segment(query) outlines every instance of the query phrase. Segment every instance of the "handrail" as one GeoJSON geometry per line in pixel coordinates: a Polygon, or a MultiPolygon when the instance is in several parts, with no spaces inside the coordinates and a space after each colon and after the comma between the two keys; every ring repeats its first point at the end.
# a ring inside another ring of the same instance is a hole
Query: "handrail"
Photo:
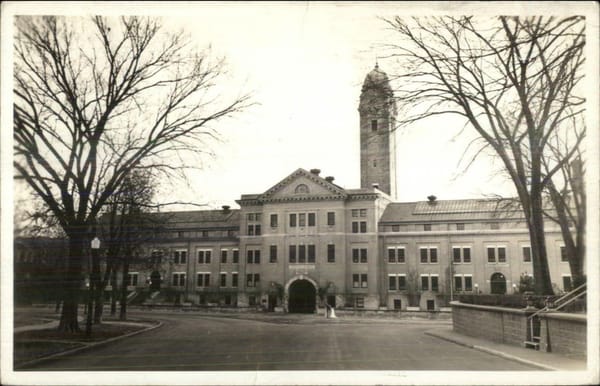
{"type": "Polygon", "coordinates": [[[554,310],[559,310],[569,304],[576,300],[581,296],[586,294],[587,292],[587,290],[583,290],[578,296],[575,296],[570,299],[562,304],[554,308],[554,310]]]}
{"type": "MultiPolygon", "coordinates": [[[[572,290],[565,294],[555,301],[554,300],[555,305],[556,303],[560,303],[563,299],[568,297],[574,294],[581,289],[587,286],[585,282],[578,287],[572,290]]],[[[579,296],[578,294],[577,297],[579,296]]]]}

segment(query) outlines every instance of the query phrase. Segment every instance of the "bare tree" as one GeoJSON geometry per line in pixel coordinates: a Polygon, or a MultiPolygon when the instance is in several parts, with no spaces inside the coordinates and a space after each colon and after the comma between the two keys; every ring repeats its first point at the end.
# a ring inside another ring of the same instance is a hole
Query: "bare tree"
{"type": "Polygon", "coordinates": [[[572,159],[584,137],[580,135],[569,143],[568,150],[559,157],[549,157],[549,138],[564,137],[565,132],[572,130],[571,121],[583,113],[585,100],[577,91],[583,76],[585,33],[584,17],[574,16],[565,18],[543,17],[503,17],[479,19],[471,17],[432,17],[405,19],[398,17],[386,21],[400,36],[400,41],[390,46],[392,56],[401,62],[402,72],[397,76],[400,86],[396,93],[400,109],[398,125],[402,126],[430,117],[442,114],[454,114],[475,130],[479,135],[477,153],[490,152],[501,159],[503,168],[514,184],[530,235],[536,292],[543,294],[553,293],[548,267],[544,230],[543,193],[554,177],[572,159]]]}
{"type": "Polygon", "coordinates": [[[77,321],[77,292],[81,282],[82,261],[93,234],[91,227],[111,194],[118,189],[129,172],[136,167],[163,171],[170,174],[195,164],[184,155],[201,152],[207,148],[206,142],[217,134],[210,124],[239,111],[248,104],[248,96],[235,96],[228,102],[218,93],[224,62],[210,63],[209,53],[196,50],[182,33],[173,34],[163,31],[159,22],[151,18],[123,17],[118,19],[94,18],[37,17],[21,16],[16,18],[14,81],[14,145],[16,177],[24,180],[43,200],[55,216],[69,239],[68,271],[65,276],[65,296],[59,329],[66,331],[80,330],[77,321]]]}

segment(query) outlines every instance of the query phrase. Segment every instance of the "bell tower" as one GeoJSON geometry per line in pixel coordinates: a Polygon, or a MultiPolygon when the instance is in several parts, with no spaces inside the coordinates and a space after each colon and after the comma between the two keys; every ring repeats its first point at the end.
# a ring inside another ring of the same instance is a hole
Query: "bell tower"
{"type": "Polygon", "coordinates": [[[397,112],[392,90],[386,73],[380,70],[377,63],[373,70],[367,74],[363,83],[358,111],[360,115],[361,182],[361,188],[371,188],[376,185],[380,190],[388,194],[392,199],[396,199],[396,153],[395,124],[397,112]]]}

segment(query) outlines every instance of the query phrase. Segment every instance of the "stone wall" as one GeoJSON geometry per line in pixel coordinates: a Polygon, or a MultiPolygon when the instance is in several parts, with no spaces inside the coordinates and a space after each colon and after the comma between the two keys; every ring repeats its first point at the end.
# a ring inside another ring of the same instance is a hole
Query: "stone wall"
{"type": "Polygon", "coordinates": [[[587,319],[585,314],[570,314],[555,312],[549,312],[540,314],[541,324],[541,335],[540,350],[550,352],[558,353],[564,355],[582,358],[586,357],[587,341],[587,336],[586,332],[587,324],[587,319]]]}
{"type": "Polygon", "coordinates": [[[476,305],[468,304],[457,302],[451,302],[452,310],[453,329],[457,332],[466,335],[498,342],[523,346],[528,337],[527,318],[533,311],[529,311],[499,307],[476,305]]]}

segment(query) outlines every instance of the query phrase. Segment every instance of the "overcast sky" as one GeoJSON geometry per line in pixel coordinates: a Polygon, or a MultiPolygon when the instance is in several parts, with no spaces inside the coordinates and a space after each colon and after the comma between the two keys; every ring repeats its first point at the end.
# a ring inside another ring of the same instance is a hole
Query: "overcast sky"
{"type": "MultiPolygon", "coordinates": [[[[378,57],[380,68],[390,74],[400,71],[399,64],[384,58],[383,44],[395,38],[394,34],[380,18],[399,14],[402,8],[391,4],[329,5],[312,3],[292,5],[270,4],[240,6],[234,5],[196,7],[196,12],[168,17],[165,25],[182,27],[200,45],[210,44],[214,53],[226,57],[232,87],[251,91],[257,104],[235,119],[225,122],[219,126],[223,142],[214,146],[215,157],[207,161],[203,171],[194,174],[192,189],[173,188],[168,196],[178,195],[183,200],[201,201],[214,208],[224,204],[230,205],[242,194],[263,192],[298,168],[320,168],[323,175],[335,177],[338,184],[347,188],[360,188],[359,117],[357,109],[362,83],[366,74],[373,68],[378,57]]],[[[425,200],[427,195],[434,194],[441,199],[471,198],[493,193],[512,194],[509,185],[503,184],[504,178],[490,178],[492,168],[484,158],[461,176],[459,162],[466,144],[473,138],[469,130],[457,137],[462,125],[445,118],[423,122],[397,134],[397,159],[398,201],[425,200]]]]}
{"type": "MultiPolygon", "coordinates": [[[[323,176],[334,176],[336,183],[346,188],[360,188],[359,117],[357,109],[362,82],[378,58],[380,68],[389,74],[402,72],[401,64],[386,58],[383,46],[397,38],[382,19],[405,14],[468,13],[488,7],[482,3],[463,5],[425,3],[420,9],[413,3],[250,3],[197,3],[185,6],[162,3],[147,5],[133,2],[117,5],[110,3],[99,6],[71,6],[57,10],[58,14],[83,14],[91,9],[102,14],[149,14],[164,17],[165,28],[169,30],[184,29],[200,48],[210,46],[214,55],[226,58],[228,73],[226,80],[228,97],[250,91],[256,104],[234,118],[223,121],[217,127],[222,141],[211,146],[214,157],[204,159],[202,170],[191,174],[190,184],[162,186],[161,196],[164,201],[180,200],[203,203],[212,208],[234,204],[241,194],[264,192],[298,168],[320,168],[323,176]]],[[[397,201],[425,200],[432,193],[440,199],[476,198],[491,194],[514,195],[511,184],[498,173],[500,166],[483,157],[464,172],[465,162],[460,163],[464,150],[473,137],[473,132],[448,116],[421,122],[397,134],[397,201]]],[[[49,13],[42,5],[35,12],[49,13]]],[[[514,11],[522,11],[521,6],[513,4],[514,11]]]]}

